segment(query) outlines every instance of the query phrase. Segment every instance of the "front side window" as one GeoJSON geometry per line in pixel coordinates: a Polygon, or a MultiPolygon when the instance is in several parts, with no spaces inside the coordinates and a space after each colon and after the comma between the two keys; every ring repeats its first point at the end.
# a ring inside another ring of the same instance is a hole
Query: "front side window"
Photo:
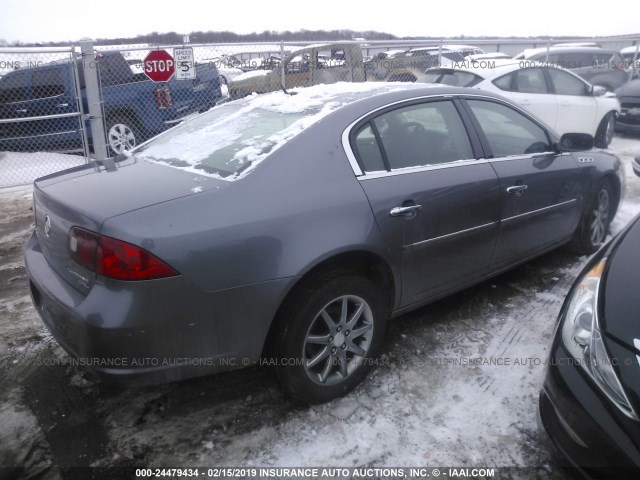
{"type": "Polygon", "coordinates": [[[466,100],[486,137],[494,157],[499,157],[539,153],[552,150],[546,131],[521,113],[505,105],[489,101],[475,100],[466,100]]]}
{"type": "Polygon", "coordinates": [[[565,95],[582,96],[587,95],[587,86],[583,81],[566,72],[556,69],[549,68],[548,72],[556,94],[561,95],[565,95]]]}
{"type": "Polygon", "coordinates": [[[385,113],[372,120],[379,133],[380,139],[391,169],[441,164],[461,160],[474,158],[473,153],[468,136],[461,119],[455,107],[451,101],[438,101],[403,107],[385,113]]]}

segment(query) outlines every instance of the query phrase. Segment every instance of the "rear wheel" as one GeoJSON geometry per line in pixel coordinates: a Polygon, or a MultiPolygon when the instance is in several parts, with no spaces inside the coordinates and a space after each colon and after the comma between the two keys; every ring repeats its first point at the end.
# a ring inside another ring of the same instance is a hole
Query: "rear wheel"
{"type": "Polygon", "coordinates": [[[607,148],[611,142],[613,138],[615,130],[615,116],[613,112],[609,112],[602,120],[597,130],[594,143],[596,147],[601,148],[607,148]]]}
{"type": "Polygon", "coordinates": [[[107,145],[112,155],[119,155],[131,150],[143,141],[143,136],[135,121],[125,116],[120,115],[112,118],[107,117],[107,145]]]}
{"type": "Polygon", "coordinates": [[[614,212],[615,199],[612,184],[607,180],[603,180],[599,185],[594,196],[588,203],[588,207],[583,213],[582,218],[569,247],[578,254],[590,254],[596,251],[605,241],[614,212]]]}
{"type": "Polygon", "coordinates": [[[343,395],[355,388],[371,369],[374,360],[380,354],[386,322],[386,303],[375,284],[366,278],[352,272],[340,271],[317,276],[293,297],[278,318],[275,350],[279,359],[277,373],[284,388],[290,395],[309,403],[326,402],[343,395]]]}

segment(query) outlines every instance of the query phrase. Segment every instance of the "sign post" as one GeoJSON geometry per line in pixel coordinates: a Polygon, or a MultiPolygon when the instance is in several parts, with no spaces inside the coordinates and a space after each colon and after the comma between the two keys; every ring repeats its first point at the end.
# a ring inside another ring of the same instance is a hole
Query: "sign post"
{"type": "Polygon", "coordinates": [[[143,62],[144,72],[148,78],[154,82],[166,82],[174,75],[175,69],[175,60],[166,50],[153,50],[145,58],[143,62]]]}
{"type": "Polygon", "coordinates": [[[192,80],[196,78],[194,54],[193,48],[189,47],[183,47],[173,49],[176,71],[175,70],[176,80],[192,80]]]}

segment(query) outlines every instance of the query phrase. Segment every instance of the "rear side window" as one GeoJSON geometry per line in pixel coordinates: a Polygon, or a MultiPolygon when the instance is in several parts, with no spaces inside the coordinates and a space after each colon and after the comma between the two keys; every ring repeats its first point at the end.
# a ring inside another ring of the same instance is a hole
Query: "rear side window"
{"type": "Polygon", "coordinates": [[[448,101],[438,101],[409,106],[396,109],[376,117],[373,121],[379,133],[381,141],[391,169],[396,169],[419,166],[434,165],[474,158],[469,139],[461,119],[452,102],[448,101]]]}
{"type": "Polygon", "coordinates": [[[476,100],[466,100],[481,127],[493,152],[494,157],[500,157],[538,153],[552,150],[545,130],[524,115],[504,105],[495,102],[476,100]]]}
{"type": "Polygon", "coordinates": [[[503,75],[503,76],[496,79],[492,82],[495,86],[502,90],[507,91],[511,91],[512,89],[511,87],[512,83],[513,73],[509,73],[511,74],[503,75]]]}
{"type": "Polygon", "coordinates": [[[601,68],[619,68],[624,63],[623,59],[619,55],[608,52],[602,53],[593,53],[593,66],[601,68]]]}
{"type": "Polygon", "coordinates": [[[380,150],[371,125],[367,123],[359,129],[355,136],[355,148],[358,156],[362,164],[363,170],[366,172],[382,171],[386,170],[380,150]]]}
{"type": "Polygon", "coordinates": [[[27,100],[27,86],[28,76],[27,72],[21,72],[17,73],[13,73],[9,74],[0,80],[0,104],[19,102],[27,100]]]}
{"type": "Polygon", "coordinates": [[[548,72],[556,94],[561,95],[566,95],[583,96],[587,94],[587,85],[583,82],[572,75],[560,70],[549,68],[548,72]]]}
{"type": "Polygon", "coordinates": [[[65,94],[63,70],[62,68],[48,68],[50,69],[36,70],[33,71],[32,80],[32,97],[35,99],[39,99],[58,96],[65,94]]]}
{"type": "Polygon", "coordinates": [[[543,71],[541,69],[527,68],[529,69],[524,69],[514,72],[515,78],[515,91],[521,93],[525,93],[544,94],[548,93],[548,90],[543,71]]]}

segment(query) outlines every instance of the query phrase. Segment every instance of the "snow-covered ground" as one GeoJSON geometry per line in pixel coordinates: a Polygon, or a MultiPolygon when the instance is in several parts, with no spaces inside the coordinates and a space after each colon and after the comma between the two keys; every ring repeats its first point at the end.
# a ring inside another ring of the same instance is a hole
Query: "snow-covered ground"
{"type": "MultiPolygon", "coordinates": [[[[0,193],[0,426],[0,465],[22,465],[42,468],[49,478],[60,478],[60,471],[70,466],[337,466],[507,466],[534,467],[536,478],[562,478],[562,473],[540,440],[536,425],[536,405],[553,327],[564,296],[588,257],[578,258],[560,249],[496,278],[390,322],[382,364],[351,394],[327,404],[309,407],[283,397],[268,369],[254,368],[179,383],[139,389],[118,390],[93,383],[68,362],[68,358],[47,332],[30,304],[21,257],[22,246],[31,229],[30,189],[0,193]]],[[[627,194],[611,227],[615,234],[640,210],[640,179],[632,174],[629,163],[640,150],[640,139],[616,137],[610,149],[621,156],[627,168],[627,194]]]]}
{"type": "Polygon", "coordinates": [[[22,153],[18,152],[0,152],[0,189],[11,186],[27,185],[32,183],[35,179],[68,168],[84,164],[86,160],[84,156],[79,155],[65,154],[46,152],[22,153]]]}

